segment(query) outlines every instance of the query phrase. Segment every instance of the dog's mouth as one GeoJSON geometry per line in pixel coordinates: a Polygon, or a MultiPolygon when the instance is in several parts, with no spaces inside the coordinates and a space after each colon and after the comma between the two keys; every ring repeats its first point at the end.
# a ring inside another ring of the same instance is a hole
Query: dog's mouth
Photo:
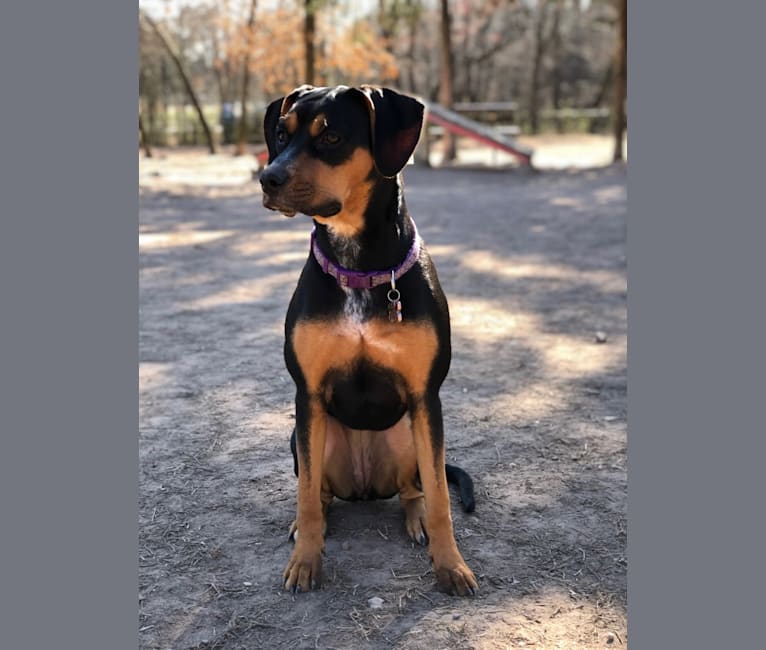
{"type": "Polygon", "coordinates": [[[265,193],[263,195],[263,204],[267,209],[279,212],[288,217],[294,217],[299,210],[291,204],[273,199],[269,195],[265,193]]]}
{"type": "Polygon", "coordinates": [[[293,217],[299,212],[308,216],[331,217],[339,213],[342,208],[342,204],[336,199],[330,200],[315,206],[305,204],[289,200],[273,198],[264,192],[263,199],[263,205],[268,209],[280,212],[287,217],[293,217]]]}

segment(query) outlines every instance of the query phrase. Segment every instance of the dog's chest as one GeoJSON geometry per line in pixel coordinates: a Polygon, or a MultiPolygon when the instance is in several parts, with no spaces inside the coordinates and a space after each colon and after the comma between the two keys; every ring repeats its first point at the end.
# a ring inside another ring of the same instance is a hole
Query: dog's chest
{"type": "Polygon", "coordinates": [[[343,319],[347,321],[351,324],[360,324],[365,320],[370,318],[372,307],[372,298],[369,290],[356,290],[345,288],[343,289],[345,296],[343,314],[343,319]]]}
{"type": "Polygon", "coordinates": [[[438,349],[438,341],[434,327],[430,323],[416,322],[390,322],[386,316],[363,319],[357,319],[357,306],[349,305],[349,314],[345,310],[331,321],[302,321],[297,323],[292,334],[293,349],[304,376],[310,388],[317,389],[331,371],[349,372],[359,361],[365,361],[377,367],[394,371],[405,379],[413,389],[420,390],[424,388],[438,349]]]}

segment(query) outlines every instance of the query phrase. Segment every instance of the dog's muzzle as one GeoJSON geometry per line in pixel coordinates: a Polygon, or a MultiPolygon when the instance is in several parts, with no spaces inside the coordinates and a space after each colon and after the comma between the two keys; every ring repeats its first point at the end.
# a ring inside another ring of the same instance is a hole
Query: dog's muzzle
{"type": "Polygon", "coordinates": [[[260,183],[265,194],[273,194],[277,192],[286,184],[290,177],[288,170],[281,166],[270,165],[260,174],[260,183]]]}
{"type": "Polygon", "coordinates": [[[296,214],[297,209],[284,205],[279,196],[285,188],[290,178],[290,173],[285,167],[278,165],[269,165],[261,174],[259,179],[263,192],[263,204],[266,208],[282,212],[286,216],[292,217],[296,214]]]}

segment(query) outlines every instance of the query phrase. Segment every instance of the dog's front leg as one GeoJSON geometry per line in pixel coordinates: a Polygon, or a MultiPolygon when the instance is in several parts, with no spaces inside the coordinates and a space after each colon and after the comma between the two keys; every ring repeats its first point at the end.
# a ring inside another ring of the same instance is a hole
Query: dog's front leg
{"type": "Polygon", "coordinates": [[[445,457],[442,412],[438,394],[428,394],[414,399],[412,407],[412,428],[421,483],[425,498],[427,532],[429,539],[429,549],[438,586],[443,591],[460,595],[474,594],[478,587],[476,578],[461,556],[454,538],[445,468],[445,457]]]}
{"type": "Polygon", "coordinates": [[[323,462],[327,421],[326,415],[318,397],[299,393],[296,399],[296,428],[298,468],[297,526],[299,533],[292,555],[284,571],[284,588],[294,592],[305,591],[319,587],[321,583],[321,557],[324,544],[323,533],[324,517],[321,499],[321,491],[323,472],[323,462]]]}

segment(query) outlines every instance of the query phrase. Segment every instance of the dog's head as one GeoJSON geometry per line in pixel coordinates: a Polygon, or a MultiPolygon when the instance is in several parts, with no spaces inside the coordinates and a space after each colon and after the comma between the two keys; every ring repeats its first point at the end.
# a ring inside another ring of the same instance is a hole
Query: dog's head
{"type": "Polygon", "coordinates": [[[361,228],[364,212],[374,185],[382,179],[395,177],[405,165],[417,144],[422,124],[424,107],[420,101],[391,90],[364,86],[357,88],[342,86],[331,88],[302,86],[268,105],[264,121],[265,136],[269,153],[269,163],[260,177],[264,206],[291,216],[298,212],[308,215],[344,234],[352,234],[361,228]]]}

